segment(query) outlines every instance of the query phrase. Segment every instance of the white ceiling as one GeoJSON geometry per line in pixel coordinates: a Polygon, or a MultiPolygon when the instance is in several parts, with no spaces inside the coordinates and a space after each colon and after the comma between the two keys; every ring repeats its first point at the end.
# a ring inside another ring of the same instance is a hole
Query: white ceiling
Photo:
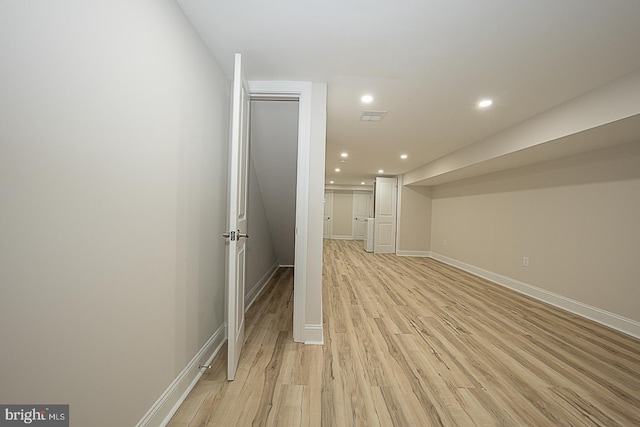
{"type": "Polygon", "coordinates": [[[336,184],[358,184],[364,180],[370,183],[380,168],[390,175],[402,174],[513,126],[552,107],[640,69],[640,0],[397,0],[393,1],[327,0],[320,2],[293,0],[240,0],[227,2],[206,0],[177,0],[230,78],[234,52],[243,52],[248,80],[306,80],[328,83],[327,172],[326,181],[334,180],[336,184]],[[383,122],[362,122],[358,120],[364,109],[388,110],[383,122]],[[484,111],[474,106],[483,97],[493,97],[494,105],[484,111]],[[364,93],[374,96],[373,104],[363,105],[359,100],[364,93]],[[344,151],[350,154],[343,165],[339,154],[344,151]],[[400,153],[408,154],[408,160],[400,160],[400,153]]]}

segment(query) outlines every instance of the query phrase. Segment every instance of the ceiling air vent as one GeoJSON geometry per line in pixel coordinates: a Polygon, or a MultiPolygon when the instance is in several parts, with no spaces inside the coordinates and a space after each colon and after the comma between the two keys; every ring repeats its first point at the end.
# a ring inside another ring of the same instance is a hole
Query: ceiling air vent
{"type": "Polygon", "coordinates": [[[384,117],[386,115],[387,111],[380,111],[364,110],[360,118],[361,121],[381,121],[384,117]]]}

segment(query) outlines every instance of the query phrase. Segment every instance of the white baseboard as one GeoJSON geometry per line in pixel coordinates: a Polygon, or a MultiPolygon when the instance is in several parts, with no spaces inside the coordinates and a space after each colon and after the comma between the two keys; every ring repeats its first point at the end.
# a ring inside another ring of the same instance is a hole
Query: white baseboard
{"type": "Polygon", "coordinates": [[[352,235],[331,235],[330,239],[341,240],[354,240],[354,239],[352,235]]]}
{"type": "Polygon", "coordinates": [[[398,250],[395,254],[399,256],[414,257],[431,257],[431,252],[429,251],[414,251],[402,250],[398,250]]]}
{"type": "Polygon", "coordinates": [[[640,322],[612,313],[537,287],[478,267],[463,262],[443,255],[432,252],[431,257],[438,260],[493,282],[497,284],[541,301],[591,320],[637,338],[640,338],[640,322]]]}
{"type": "Polygon", "coordinates": [[[222,346],[226,339],[225,333],[226,329],[226,324],[222,324],[218,329],[192,359],[189,363],[171,384],[138,423],[135,427],[145,427],[166,426],[179,407],[184,401],[203,373],[198,367],[201,365],[209,365],[222,346]]]}
{"type": "Polygon", "coordinates": [[[245,296],[245,312],[249,309],[277,271],[279,266],[277,262],[272,265],[260,279],[251,289],[245,296]]]}
{"type": "Polygon", "coordinates": [[[304,331],[305,340],[304,341],[305,344],[314,345],[323,345],[323,328],[322,324],[305,324],[304,331]]]}

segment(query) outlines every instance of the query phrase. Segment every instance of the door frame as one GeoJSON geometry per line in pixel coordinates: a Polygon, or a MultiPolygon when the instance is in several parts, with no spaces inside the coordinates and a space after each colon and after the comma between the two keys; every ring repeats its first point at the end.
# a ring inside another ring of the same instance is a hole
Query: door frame
{"type": "Polygon", "coordinates": [[[333,190],[324,190],[323,222],[326,215],[326,210],[327,200],[329,200],[329,205],[330,209],[327,229],[325,229],[323,223],[323,238],[332,239],[332,229],[333,207],[333,190]]]}
{"type": "Polygon", "coordinates": [[[296,190],[296,214],[295,237],[293,321],[293,340],[297,342],[303,342],[316,341],[305,336],[307,280],[308,274],[307,264],[308,250],[309,187],[311,139],[312,96],[312,82],[284,81],[249,81],[250,98],[264,100],[297,100],[299,105],[298,124],[297,177],[296,190]]]}

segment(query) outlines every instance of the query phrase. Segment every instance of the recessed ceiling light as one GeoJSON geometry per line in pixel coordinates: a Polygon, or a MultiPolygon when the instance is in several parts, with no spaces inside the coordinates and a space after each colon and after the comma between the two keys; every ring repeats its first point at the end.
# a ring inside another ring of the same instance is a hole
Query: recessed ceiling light
{"type": "Polygon", "coordinates": [[[379,175],[380,174],[384,173],[384,171],[385,170],[381,169],[379,170],[378,171],[379,175]]]}
{"type": "Polygon", "coordinates": [[[370,95],[365,95],[361,97],[361,101],[364,103],[371,103],[373,101],[373,97],[370,95]]]}
{"type": "Polygon", "coordinates": [[[362,183],[361,181],[361,185],[365,185],[365,184],[364,180],[362,183]]]}
{"type": "Polygon", "coordinates": [[[335,172],[340,172],[340,168],[335,168],[335,170],[334,168],[335,172]]]}
{"type": "Polygon", "coordinates": [[[345,158],[348,157],[348,153],[344,152],[342,154],[341,152],[341,157],[345,158]]]}
{"type": "Polygon", "coordinates": [[[479,101],[477,105],[481,108],[485,108],[491,106],[493,102],[491,99],[484,99],[480,101],[479,101]]]}
{"type": "Polygon", "coordinates": [[[399,157],[401,157],[401,159],[407,159],[408,155],[407,154],[403,154],[399,157]]]}
{"type": "Polygon", "coordinates": [[[333,184],[334,184],[334,181],[331,181],[328,183],[333,184]]]}

